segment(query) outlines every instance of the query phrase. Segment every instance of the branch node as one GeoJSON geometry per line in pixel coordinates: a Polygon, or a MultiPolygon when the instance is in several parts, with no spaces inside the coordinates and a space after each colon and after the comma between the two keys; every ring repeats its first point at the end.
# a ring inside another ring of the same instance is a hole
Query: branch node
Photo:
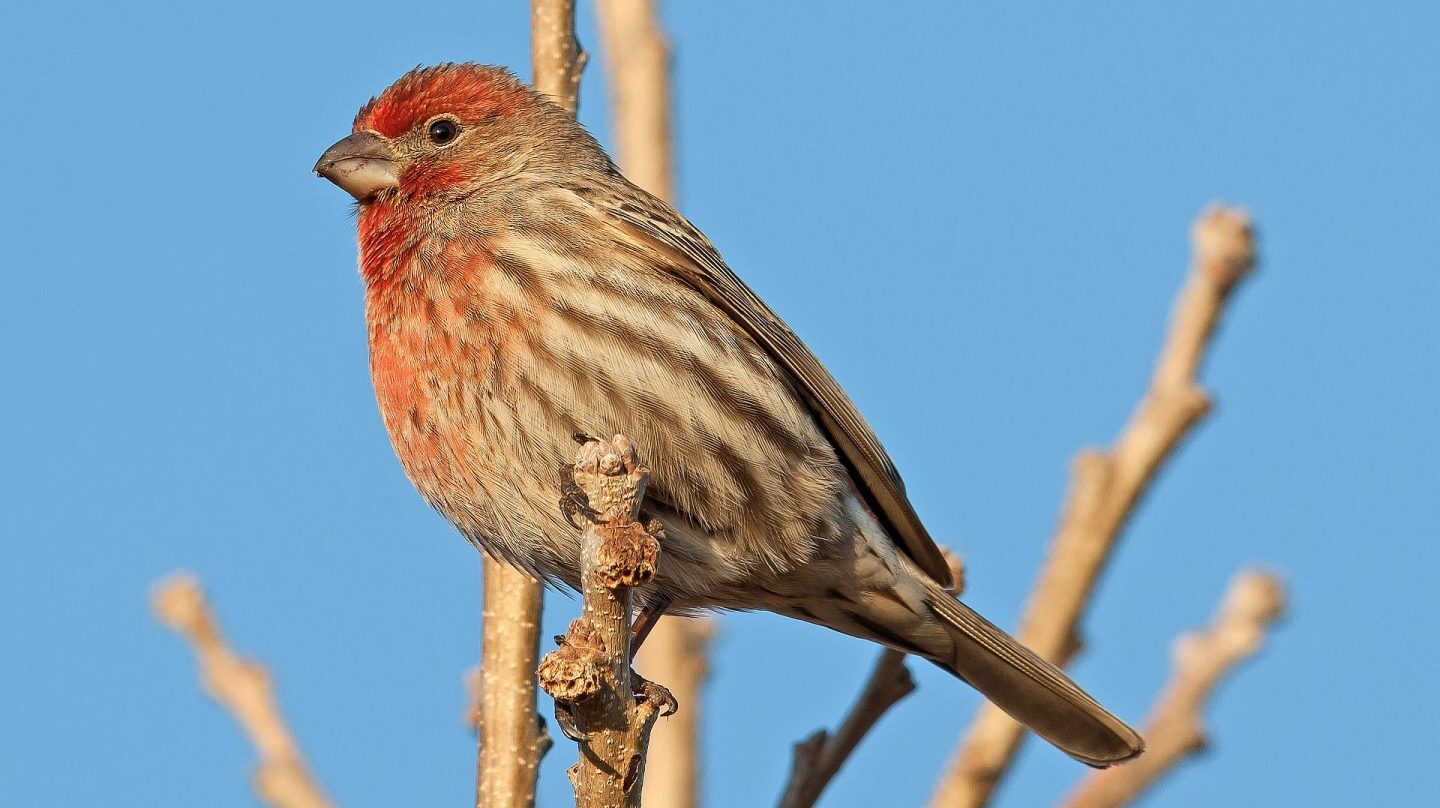
{"type": "Polygon", "coordinates": [[[566,635],[558,638],[560,646],[542,659],[537,673],[540,687],[559,702],[577,703],[594,697],[600,692],[603,684],[606,649],[601,635],[584,616],[572,621],[566,635]]]}

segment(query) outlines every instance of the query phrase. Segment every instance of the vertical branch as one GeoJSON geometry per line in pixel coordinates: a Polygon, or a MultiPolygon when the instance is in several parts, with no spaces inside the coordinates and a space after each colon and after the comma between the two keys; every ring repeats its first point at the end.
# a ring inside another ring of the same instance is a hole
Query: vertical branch
{"type": "MultiPolygon", "coordinates": [[[[1071,486],[1057,533],[1023,618],[1017,637],[1041,656],[1057,663],[1080,647],[1078,625],[1096,583],[1127,520],[1166,459],[1210,409],[1210,399],[1197,381],[1200,365],[1230,293],[1254,265],[1254,243],[1248,218],[1236,209],[1212,208],[1200,217],[1193,230],[1194,266],[1175,305],[1168,335],[1146,394],[1110,451],[1084,451],[1075,462],[1071,486]]],[[[1024,728],[988,702],[981,709],[931,801],[932,808],[979,808],[987,803],[1021,743],[1024,728]]]]}
{"type": "Polygon", "coordinates": [[[610,442],[588,441],[578,452],[573,472],[577,491],[585,497],[585,514],[591,521],[581,539],[582,616],[572,622],[558,649],[546,655],[539,668],[539,684],[557,700],[558,715],[573,722],[566,732],[580,742],[580,761],[569,770],[578,808],[639,808],[649,734],[661,710],[674,710],[674,701],[664,689],[632,676],[630,665],[631,590],[653,578],[661,548],[654,534],[637,520],[649,474],[628,439],[617,435],[610,442]]]}
{"type": "Polygon", "coordinates": [[[532,58],[533,86],[539,91],[548,95],[573,115],[577,111],[580,79],[588,57],[575,36],[575,0],[531,0],[532,58]]]}
{"type": "Polygon", "coordinates": [[[1205,704],[1223,678],[1262,648],[1268,627],[1283,614],[1285,603],[1284,583],[1272,575],[1252,571],[1237,575],[1209,628],[1181,637],[1174,649],[1174,672],[1152,712],[1144,734],[1148,744],[1146,754],[1129,765],[1091,773],[1063,804],[1067,808],[1117,808],[1132,802],[1185,759],[1202,751],[1207,743],[1202,714],[1205,704]]]}
{"type": "Polygon", "coordinates": [[[196,579],[187,575],[176,575],[158,585],[152,597],[152,608],[157,618],[189,642],[199,663],[203,685],[212,698],[229,712],[250,738],[261,759],[253,777],[253,787],[261,800],[274,808],[331,808],[332,804],[310,773],[282,715],[267,673],[259,663],[241,658],[230,649],[196,579]]]}
{"type": "MultiPolygon", "coordinates": [[[[669,48],[659,24],[658,0],[598,0],[597,8],[615,124],[615,140],[619,163],[628,180],[671,204],[675,203],[669,48]]],[[[714,632],[712,619],[668,617],[661,618],[637,656],[637,668],[655,681],[663,681],[686,709],[655,728],[653,750],[648,759],[643,798],[645,803],[670,808],[691,808],[698,804],[700,757],[700,694],[708,669],[708,647],[714,632]]]]}
{"type": "Polygon", "coordinates": [[[629,180],[661,199],[674,204],[673,144],[671,130],[669,63],[669,47],[658,24],[657,0],[597,0],[598,20],[608,70],[607,74],[615,120],[615,137],[619,164],[629,180]]]}
{"type": "Polygon", "coordinates": [[[530,808],[534,803],[539,763],[549,743],[537,716],[534,671],[537,663],[542,602],[542,586],[520,571],[487,557],[484,562],[483,640],[477,729],[479,742],[476,801],[477,808],[530,808]]]}
{"type": "MultiPolygon", "coordinates": [[[[487,557],[484,562],[485,590],[476,803],[479,808],[530,808],[534,803],[536,778],[540,759],[548,745],[535,711],[534,673],[537,664],[543,587],[524,573],[487,557]]],[[[578,105],[578,86],[586,57],[574,34],[574,0],[531,0],[533,82],[536,89],[547,94],[573,113],[578,105]]]]}

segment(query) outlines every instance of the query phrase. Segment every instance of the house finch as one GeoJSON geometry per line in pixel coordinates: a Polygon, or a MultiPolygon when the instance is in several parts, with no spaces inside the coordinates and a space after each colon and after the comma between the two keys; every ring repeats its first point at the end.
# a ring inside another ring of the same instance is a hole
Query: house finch
{"type": "Polygon", "coordinates": [[[624,433],[642,447],[652,472],[645,508],[665,529],[657,578],[636,594],[651,609],[762,609],[804,620],[927,658],[970,684],[1024,724],[1082,762],[1103,767],[1138,755],[1143,740],[1058,671],[946,592],[949,569],[911,506],[895,468],[866,422],[816,357],[730,269],[704,235],[665,203],[628,182],[593,138],[564,111],[500,68],[466,64],[416,69],[361,108],[350,134],[324,153],[315,169],[359,200],[358,230],[373,384],[386,428],[404,469],[424,497],[478,547],[544,580],[579,587],[579,537],[557,505],[573,436],[624,433]]]}

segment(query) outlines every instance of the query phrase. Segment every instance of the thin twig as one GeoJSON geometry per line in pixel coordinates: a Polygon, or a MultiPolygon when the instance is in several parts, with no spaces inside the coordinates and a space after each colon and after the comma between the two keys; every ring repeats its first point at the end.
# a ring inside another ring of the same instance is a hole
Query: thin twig
{"type": "MultiPolygon", "coordinates": [[[[539,635],[543,601],[543,586],[524,573],[487,557],[484,562],[485,590],[480,704],[478,725],[479,745],[476,787],[476,808],[531,808],[534,804],[539,762],[550,743],[536,714],[534,673],[539,655],[539,635]]],[[[533,82],[536,89],[551,96],[573,114],[577,107],[579,84],[586,57],[574,34],[575,0],[531,0],[533,82]]]]}
{"type": "Polygon", "coordinates": [[[261,759],[251,782],[259,799],[275,808],[329,808],[333,805],[310,773],[282,715],[267,672],[260,664],[237,656],[228,646],[197,579],[187,574],[176,574],[157,585],[152,596],[152,608],[157,618],[189,642],[199,664],[203,686],[209,695],[230,713],[249,737],[261,759]]]}
{"type": "Polygon", "coordinates": [[[778,808],[809,808],[815,804],[825,789],[863,738],[889,708],[914,691],[915,685],[905,662],[905,653],[887,648],[881,653],[859,697],[833,734],[821,729],[794,746],[791,773],[778,808]]]}
{"type": "MultiPolygon", "coordinates": [[[[905,653],[888,648],[880,655],[862,687],[861,695],[841,722],[840,727],[833,735],[821,729],[794,745],[791,771],[779,804],[780,808],[807,808],[815,803],[866,734],[876,725],[883,714],[915,689],[915,684],[904,662],[905,653]]],[[[962,560],[947,547],[942,547],[942,553],[950,569],[951,591],[956,597],[962,594],[965,582],[965,572],[962,560]]]]}
{"type": "MultiPolygon", "coordinates": [[[[1126,522],[1166,459],[1210,409],[1210,399],[1197,381],[1199,368],[1230,293],[1255,264],[1253,238],[1248,217],[1238,210],[1215,207],[1202,214],[1193,229],[1194,265],[1173,311],[1169,334],[1161,353],[1148,391],[1110,451],[1084,451],[1075,462],[1071,486],[1058,530],[1021,623],[1018,638],[1044,658],[1059,662],[1081,647],[1077,627],[1097,581],[1126,522]]],[[[931,808],[979,808],[988,802],[1021,743],[1024,728],[988,702],[981,709],[930,802],[931,808]]]]}
{"type": "Polygon", "coordinates": [[[1204,750],[1207,740],[1202,713],[1211,695],[1225,677],[1262,648],[1270,625],[1283,615],[1286,600],[1284,584],[1276,577],[1265,572],[1249,571],[1237,575],[1208,629],[1180,637],[1174,648],[1174,669],[1171,679],[1152,710],[1144,735],[1148,744],[1146,754],[1129,765],[1091,773],[1063,804],[1067,808],[1115,808],[1132,802],[1185,759],[1204,750]]]}
{"type": "MultiPolygon", "coordinates": [[[[657,0],[598,0],[597,12],[613,112],[618,163],[629,180],[667,202],[675,203],[670,97],[669,48],[660,26],[657,0]]],[[[693,808],[697,805],[700,777],[701,693],[708,670],[708,648],[714,633],[713,618],[663,616],[637,654],[637,669],[650,678],[664,683],[686,709],[655,727],[644,785],[643,802],[667,808],[693,808]]]]}

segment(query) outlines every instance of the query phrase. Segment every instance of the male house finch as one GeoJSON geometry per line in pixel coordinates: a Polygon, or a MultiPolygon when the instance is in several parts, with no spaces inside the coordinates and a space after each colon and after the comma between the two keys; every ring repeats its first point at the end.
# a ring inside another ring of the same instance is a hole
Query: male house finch
{"type": "Polygon", "coordinates": [[[501,68],[463,64],[413,70],[359,110],[351,134],[324,152],[315,169],[358,199],[360,267],[364,282],[372,378],[383,420],[404,469],[422,495],[478,547],[538,577],[579,587],[579,539],[562,514],[559,470],[570,457],[572,435],[628,434],[642,447],[652,474],[645,507],[664,527],[663,552],[655,580],[635,594],[649,610],[763,609],[808,621],[929,659],[970,684],[1044,738],[1085,763],[1103,767],[1138,755],[1143,740],[1062,674],[945,591],[949,569],[911,506],[895,468],[866,422],[816,357],[727,266],[707,238],[668,205],[628,182],[591,136],[564,111],[501,68]]]}

